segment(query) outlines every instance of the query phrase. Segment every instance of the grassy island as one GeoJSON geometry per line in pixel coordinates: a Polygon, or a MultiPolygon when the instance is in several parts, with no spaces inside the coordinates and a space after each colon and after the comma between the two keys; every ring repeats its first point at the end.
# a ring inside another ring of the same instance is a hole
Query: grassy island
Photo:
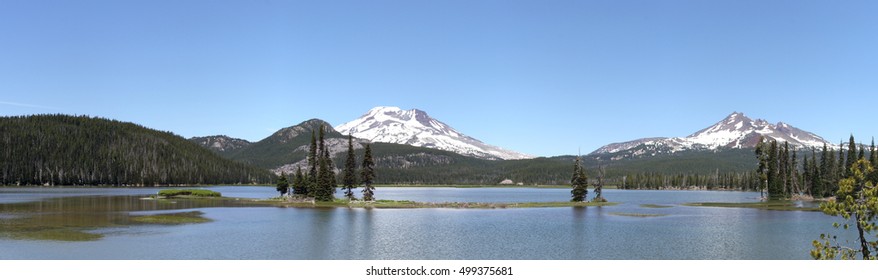
{"type": "Polygon", "coordinates": [[[607,202],[533,202],[511,203],[486,203],[464,202],[425,202],[385,200],[369,201],[369,202],[358,200],[336,199],[330,202],[322,202],[310,200],[282,198],[273,198],[275,199],[256,201],[257,202],[284,207],[317,208],[355,208],[378,209],[409,209],[440,208],[463,209],[495,209],[518,208],[537,208],[560,207],[590,207],[613,206],[619,203],[607,202]]]}
{"type": "Polygon", "coordinates": [[[158,198],[194,198],[217,197],[221,197],[221,193],[209,190],[197,189],[169,189],[165,190],[158,191],[158,198]]]}

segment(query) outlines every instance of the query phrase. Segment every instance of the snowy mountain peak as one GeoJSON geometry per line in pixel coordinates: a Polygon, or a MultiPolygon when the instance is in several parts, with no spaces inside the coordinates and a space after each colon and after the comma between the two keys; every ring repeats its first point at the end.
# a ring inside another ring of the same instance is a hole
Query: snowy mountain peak
{"type": "Polygon", "coordinates": [[[602,154],[626,152],[631,155],[670,153],[687,150],[715,150],[725,148],[737,149],[744,148],[753,148],[761,137],[780,142],[789,142],[791,146],[798,148],[821,148],[824,143],[832,145],[822,138],[812,133],[802,130],[783,122],[773,124],[761,119],[754,120],[739,112],[734,112],[724,119],[708,127],[683,138],[648,138],[621,143],[610,144],[595,151],[591,154],[602,154]]]}
{"type": "Polygon", "coordinates": [[[432,118],[426,112],[416,109],[406,110],[396,107],[383,106],[373,108],[359,118],[334,128],[343,134],[376,142],[394,143],[445,150],[465,155],[489,159],[519,159],[532,158],[532,156],[492,146],[458,132],[453,128],[442,122],[432,118]]]}

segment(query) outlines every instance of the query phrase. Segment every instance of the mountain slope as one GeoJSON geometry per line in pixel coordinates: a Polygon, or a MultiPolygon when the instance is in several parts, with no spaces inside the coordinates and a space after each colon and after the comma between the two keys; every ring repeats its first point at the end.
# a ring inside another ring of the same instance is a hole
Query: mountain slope
{"type": "Polygon", "coordinates": [[[38,115],[25,117],[0,117],[0,144],[4,151],[0,156],[0,185],[95,185],[134,186],[197,184],[235,184],[270,183],[274,177],[265,170],[223,158],[196,144],[174,134],[149,129],[135,124],[99,118],[58,115],[38,115]]]}
{"type": "Polygon", "coordinates": [[[463,134],[446,124],[430,117],[426,112],[415,109],[406,111],[396,107],[376,107],[357,119],[334,128],[340,133],[375,142],[402,144],[420,147],[430,148],[454,152],[460,154],[485,159],[524,159],[533,157],[528,155],[486,144],[478,140],[463,134]]]}
{"type": "MultiPolygon", "coordinates": [[[[332,154],[336,154],[347,150],[347,137],[332,129],[331,125],[324,121],[317,119],[312,119],[293,126],[281,129],[264,139],[248,146],[235,153],[229,155],[229,158],[252,164],[256,166],[277,171],[283,171],[289,173],[290,169],[278,170],[282,166],[294,163],[306,157],[310,143],[311,135],[312,131],[317,132],[321,126],[326,127],[325,137],[325,141],[332,154]]],[[[359,141],[355,141],[355,148],[360,148],[361,146],[359,141]]]]}
{"type": "Polygon", "coordinates": [[[223,135],[215,135],[217,136],[194,137],[190,138],[189,140],[201,146],[221,155],[231,155],[251,145],[252,143],[246,140],[230,137],[223,135]]]}
{"type": "Polygon", "coordinates": [[[760,137],[781,142],[789,142],[791,146],[801,149],[820,148],[825,144],[831,146],[833,145],[817,135],[797,128],[782,122],[775,125],[760,119],[754,120],[749,118],[742,113],[734,112],[724,119],[709,127],[694,133],[686,137],[664,138],[647,138],[626,142],[607,145],[594,151],[589,155],[603,155],[612,154],[614,160],[629,157],[649,156],[695,150],[717,151],[724,149],[741,149],[754,148],[760,137]]]}

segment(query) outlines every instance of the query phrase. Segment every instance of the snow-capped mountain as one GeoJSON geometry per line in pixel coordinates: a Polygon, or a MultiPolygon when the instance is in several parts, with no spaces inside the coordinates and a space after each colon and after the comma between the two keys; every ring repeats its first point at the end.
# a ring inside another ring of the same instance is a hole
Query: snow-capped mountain
{"type": "Polygon", "coordinates": [[[775,140],[781,143],[787,142],[794,148],[822,148],[824,144],[831,146],[834,145],[815,134],[797,128],[782,122],[773,124],[761,119],[752,120],[742,113],[734,112],[723,120],[711,126],[686,137],[662,138],[646,138],[627,142],[610,144],[600,148],[591,153],[593,155],[622,153],[621,157],[659,154],[664,153],[671,153],[688,150],[710,150],[751,148],[755,147],[761,136],[769,140],[775,140]]]}
{"type": "Polygon", "coordinates": [[[521,159],[534,158],[532,156],[486,144],[478,140],[460,133],[453,128],[442,122],[432,118],[425,112],[417,109],[403,110],[397,107],[375,107],[359,118],[350,122],[334,127],[340,133],[375,142],[394,143],[449,151],[464,155],[487,159],[521,159]]]}

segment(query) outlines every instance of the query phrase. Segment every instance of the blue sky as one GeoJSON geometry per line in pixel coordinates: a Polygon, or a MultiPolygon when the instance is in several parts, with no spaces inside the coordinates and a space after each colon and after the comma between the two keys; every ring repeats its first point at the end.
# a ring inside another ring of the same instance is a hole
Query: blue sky
{"type": "Polygon", "coordinates": [[[511,1],[448,0],[440,1],[223,1],[169,0],[93,1],[1,0],[0,5],[0,115],[59,113],[99,116],[137,123],[187,137],[220,134],[257,141],[277,130],[311,118],[321,118],[335,125],[357,118],[374,106],[417,108],[486,143],[541,156],[588,152],[608,143],[653,136],[684,136],[715,123],[735,110],[773,122],[783,121],[837,142],[852,133],[864,140],[878,134],[874,122],[878,91],[878,1],[654,1],[511,1]]]}

